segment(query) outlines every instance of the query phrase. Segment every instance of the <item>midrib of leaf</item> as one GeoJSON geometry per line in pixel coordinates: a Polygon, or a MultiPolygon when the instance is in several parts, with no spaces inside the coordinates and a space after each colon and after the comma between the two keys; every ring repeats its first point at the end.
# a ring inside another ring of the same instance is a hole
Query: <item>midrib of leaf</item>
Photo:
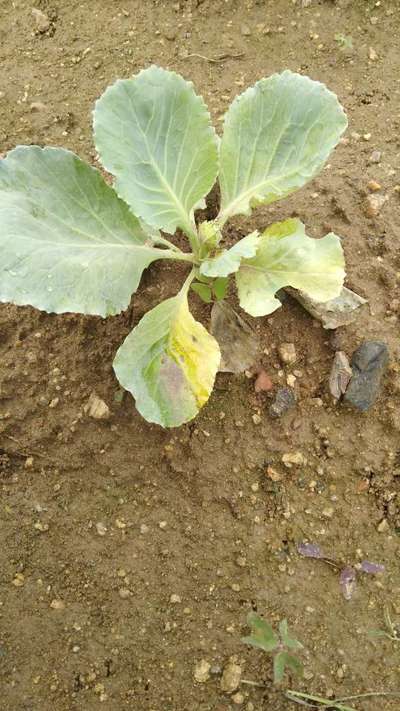
{"type": "MultiPolygon", "coordinates": [[[[190,219],[183,205],[171,188],[168,182],[164,177],[159,167],[154,158],[148,142],[148,137],[140,124],[140,123],[131,97],[125,86],[125,92],[127,96],[136,120],[136,123],[142,136],[147,149],[148,156],[151,164],[153,167],[166,191],[170,196],[175,204],[178,212],[183,219],[182,227],[185,226],[185,229],[188,229],[188,234],[193,234],[194,230],[190,223],[190,219]]],[[[167,146],[167,140],[165,144],[167,146]]]]}

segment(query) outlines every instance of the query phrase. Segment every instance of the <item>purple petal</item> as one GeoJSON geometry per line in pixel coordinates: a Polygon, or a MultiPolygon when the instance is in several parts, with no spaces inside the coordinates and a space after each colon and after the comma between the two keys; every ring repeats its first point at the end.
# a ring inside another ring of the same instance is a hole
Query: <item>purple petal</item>
{"type": "Polygon", "coordinates": [[[350,600],[354,592],[356,584],[356,573],[355,569],[350,566],[345,566],[347,567],[343,568],[340,574],[340,584],[344,598],[347,600],[350,600]]]}
{"type": "Polygon", "coordinates": [[[384,572],[385,568],[385,566],[381,564],[370,562],[372,561],[365,560],[361,562],[360,569],[363,572],[369,574],[375,574],[384,572]]]}
{"type": "Polygon", "coordinates": [[[304,556],[313,558],[320,559],[325,557],[319,546],[317,544],[307,543],[301,543],[297,545],[297,549],[300,554],[304,556]]]}

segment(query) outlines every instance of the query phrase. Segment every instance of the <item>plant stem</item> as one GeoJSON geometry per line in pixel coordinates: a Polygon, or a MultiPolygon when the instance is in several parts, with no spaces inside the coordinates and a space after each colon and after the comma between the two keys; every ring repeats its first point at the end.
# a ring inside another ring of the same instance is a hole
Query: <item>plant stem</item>
{"type": "Polygon", "coordinates": [[[192,282],[195,277],[196,272],[194,267],[193,267],[187,277],[184,283],[181,288],[179,294],[183,296],[186,296],[192,282]]]}
{"type": "MultiPolygon", "coordinates": [[[[313,701],[323,706],[332,708],[338,711],[355,711],[354,707],[345,706],[341,704],[341,700],[337,699],[328,700],[322,697],[311,695],[291,690],[287,690],[284,695],[290,700],[296,702],[301,703],[300,699],[308,700],[313,701]]],[[[313,708],[319,708],[314,705],[313,708]]]]}
{"type": "Polygon", "coordinates": [[[189,263],[194,264],[196,260],[195,255],[192,253],[187,253],[179,251],[165,250],[165,254],[169,254],[167,255],[172,259],[189,262],[189,263]]]}

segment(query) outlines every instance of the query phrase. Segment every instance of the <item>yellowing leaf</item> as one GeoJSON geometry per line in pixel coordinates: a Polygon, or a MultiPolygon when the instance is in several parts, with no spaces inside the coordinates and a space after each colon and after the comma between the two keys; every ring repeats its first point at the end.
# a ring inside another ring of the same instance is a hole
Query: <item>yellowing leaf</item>
{"type": "Polygon", "coordinates": [[[186,291],[182,290],[178,295],[163,302],[147,313],[128,336],[118,351],[114,363],[114,368],[121,385],[132,393],[136,400],[136,407],[146,420],[157,423],[165,427],[176,427],[192,419],[207,401],[212,390],[220,359],[220,351],[216,341],[201,324],[195,321],[188,309],[186,291]]]}
{"type": "Polygon", "coordinates": [[[236,282],[241,307],[253,316],[261,316],[271,313],[282,304],[274,295],[281,288],[291,286],[304,292],[309,296],[319,302],[327,301],[340,295],[345,274],[344,267],[344,257],[340,240],[335,234],[331,233],[320,239],[309,238],[305,233],[305,228],[299,219],[291,219],[273,225],[266,230],[260,238],[257,254],[251,259],[243,260],[236,276],[236,282]]]}

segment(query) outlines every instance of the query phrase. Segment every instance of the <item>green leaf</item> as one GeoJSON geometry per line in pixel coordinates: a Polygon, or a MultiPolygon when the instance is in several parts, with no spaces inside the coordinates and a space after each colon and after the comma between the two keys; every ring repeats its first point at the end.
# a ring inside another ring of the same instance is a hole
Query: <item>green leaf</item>
{"type": "Polygon", "coordinates": [[[302,649],[303,645],[299,641],[294,638],[290,636],[288,628],[287,620],[285,619],[279,623],[279,630],[282,642],[287,648],[292,649],[302,649]]]}
{"type": "Polygon", "coordinates": [[[236,282],[241,307],[253,316],[261,316],[271,313],[282,304],[274,295],[282,287],[291,286],[304,292],[310,297],[320,302],[328,301],[338,296],[342,288],[345,274],[344,267],[344,258],[340,239],[333,232],[320,239],[309,238],[305,233],[305,228],[299,219],[290,219],[283,222],[276,223],[265,230],[260,239],[256,257],[243,261],[236,275],[236,282]]]}
{"type": "Polygon", "coordinates": [[[211,303],[212,299],[212,292],[211,288],[207,285],[203,283],[195,283],[191,285],[191,289],[200,296],[201,299],[206,303],[211,303]]]}
{"type": "Polygon", "coordinates": [[[259,241],[259,233],[256,231],[243,238],[231,248],[222,252],[214,257],[204,260],[200,266],[200,272],[209,277],[225,277],[237,271],[243,258],[248,258],[253,257],[256,253],[259,241]]]}
{"type": "Polygon", "coordinates": [[[253,207],[275,201],[293,192],[310,180],[319,172],[347,125],[347,118],[335,95],[322,84],[289,71],[261,80],[235,99],[226,114],[220,150],[221,224],[234,214],[250,214],[253,207]]]}
{"type": "Polygon", "coordinates": [[[195,321],[188,309],[186,289],[177,295],[163,302],[147,313],[128,336],[118,351],[114,363],[114,370],[121,385],[132,393],[136,400],[136,407],[147,421],[157,423],[165,427],[176,427],[192,419],[207,401],[212,390],[220,359],[220,351],[216,341],[201,324],[195,321]]]}
{"type": "Polygon", "coordinates": [[[215,132],[211,125],[208,111],[202,99],[196,95],[191,84],[178,75],[155,66],[151,66],[132,78],[118,81],[107,89],[96,104],[94,114],[94,130],[96,147],[105,168],[116,177],[115,186],[118,193],[132,207],[133,211],[149,224],[173,234],[178,226],[190,234],[195,230],[192,212],[211,188],[216,178],[218,161],[215,132]]]}
{"type": "Polygon", "coordinates": [[[213,291],[218,302],[224,299],[227,293],[229,283],[229,279],[226,277],[220,277],[215,280],[213,287],[213,291]]]}
{"type": "Polygon", "coordinates": [[[274,632],[271,625],[254,612],[251,612],[246,619],[251,629],[251,635],[242,638],[242,642],[261,649],[266,652],[270,652],[276,649],[279,643],[279,639],[274,632]]]}
{"type": "Polygon", "coordinates": [[[143,271],[155,259],[171,257],[179,258],[179,253],[153,247],[155,240],[147,236],[138,220],[105,182],[100,173],[67,150],[34,146],[21,146],[11,151],[0,163],[0,200],[1,226],[0,249],[0,300],[23,305],[28,304],[50,312],[77,312],[104,316],[117,313],[126,308],[139,283],[143,271]]]}
{"type": "Polygon", "coordinates": [[[280,683],[283,679],[286,669],[289,668],[292,672],[298,676],[303,676],[303,666],[301,662],[298,658],[291,654],[285,651],[282,651],[275,655],[274,660],[274,683],[280,683]]]}

